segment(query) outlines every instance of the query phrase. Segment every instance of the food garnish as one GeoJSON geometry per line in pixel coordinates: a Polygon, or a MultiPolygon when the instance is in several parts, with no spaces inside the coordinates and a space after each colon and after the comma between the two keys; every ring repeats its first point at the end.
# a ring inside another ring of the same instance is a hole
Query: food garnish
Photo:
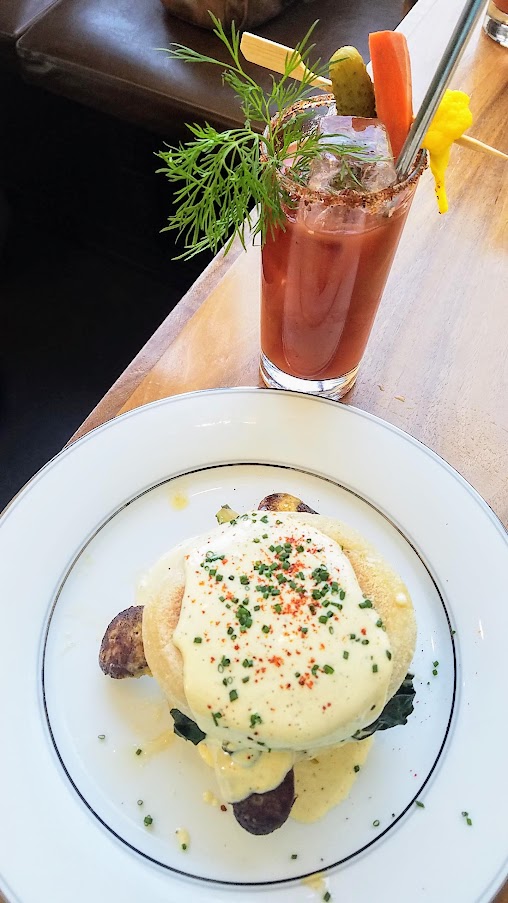
{"type": "Polygon", "coordinates": [[[435,190],[438,203],[439,213],[445,213],[448,209],[448,203],[445,184],[445,173],[449,163],[452,144],[471,126],[473,119],[469,106],[469,96],[463,92],[447,90],[444,95],[431,123],[423,141],[423,147],[429,151],[430,161],[430,168],[435,180],[435,190]]]}
{"type": "Polygon", "coordinates": [[[413,120],[411,67],[407,43],[404,35],[399,32],[383,31],[369,34],[369,47],[373,72],[376,114],[379,119],[385,126],[389,134],[393,155],[397,158],[406,139],[413,120]]]}
{"type": "Polygon", "coordinates": [[[208,248],[215,253],[223,245],[226,254],[237,235],[245,249],[246,235],[251,231],[253,239],[260,234],[262,243],[278,226],[285,228],[284,198],[278,188],[277,174],[288,171],[295,182],[305,184],[311,161],[327,152],[346,160],[372,162],[372,154],[361,145],[334,143],[318,131],[307,127],[312,115],[311,111],[302,108],[283,124],[276,115],[316,92],[311,83],[317,75],[328,75],[328,64],[310,63],[312,26],[287,59],[284,73],[280,79],[274,80],[268,94],[244,71],[240,56],[240,37],[234,23],[229,38],[217,18],[210,14],[215,26],[214,32],[229,52],[233,62],[227,66],[221,61],[179,44],[172,44],[168,52],[172,57],[188,62],[218,65],[223,69],[223,82],[236,93],[244,116],[243,127],[219,131],[210,125],[187,125],[193,138],[178,147],[169,147],[157,154],[166,165],[159,169],[171,183],[180,184],[174,190],[175,212],[168,217],[168,225],[161,231],[176,231],[177,237],[183,239],[185,249],[179,258],[188,259],[208,248]],[[300,83],[291,75],[303,62],[307,69],[300,83]],[[252,214],[253,205],[257,205],[256,216],[252,214]]]}
{"type": "Polygon", "coordinates": [[[372,118],[376,116],[374,88],[362,57],[358,50],[351,46],[346,46],[337,50],[330,59],[329,66],[329,72],[338,115],[372,118]]]}

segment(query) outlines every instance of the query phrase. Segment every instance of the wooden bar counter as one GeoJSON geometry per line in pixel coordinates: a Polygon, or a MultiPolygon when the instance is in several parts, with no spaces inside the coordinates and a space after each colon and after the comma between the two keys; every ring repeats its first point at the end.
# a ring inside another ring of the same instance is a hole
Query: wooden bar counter
{"type": "MultiPolygon", "coordinates": [[[[450,212],[438,215],[430,172],[425,173],[419,185],[356,384],[343,403],[355,405],[398,426],[433,449],[462,474],[508,526],[508,163],[455,145],[447,177],[450,212]]],[[[168,395],[219,386],[258,385],[260,247],[250,247],[246,253],[237,244],[226,258],[219,254],[80,428],[75,438],[117,414],[168,395]]],[[[472,135],[508,153],[508,51],[484,35],[478,23],[450,85],[470,93],[474,122],[472,135]]],[[[409,41],[413,68],[415,108],[420,102],[465,0],[420,0],[400,26],[409,41]]],[[[507,885],[496,903],[508,903],[507,885]]]]}

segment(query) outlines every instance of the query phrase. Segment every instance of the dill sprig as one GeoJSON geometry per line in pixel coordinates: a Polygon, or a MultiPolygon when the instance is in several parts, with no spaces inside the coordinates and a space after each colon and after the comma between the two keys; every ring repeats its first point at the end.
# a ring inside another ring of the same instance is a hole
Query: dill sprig
{"type": "MultiPolygon", "coordinates": [[[[176,231],[178,240],[183,238],[185,250],[179,259],[188,259],[208,248],[214,253],[221,247],[228,251],[237,235],[245,249],[246,234],[261,235],[262,240],[278,226],[284,227],[285,215],[282,196],[277,184],[277,173],[288,170],[295,181],[304,183],[312,160],[327,150],[340,157],[347,168],[346,155],[372,160],[361,146],[347,147],[326,142],[323,135],[307,126],[313,111],[302,109],[283,124],[274,114],[283,112],[315,91],[311,83],[317,75],[327,75],[328,65],[322,67],[319,60],[310,64],[309,58],[315,45],[309,42],[316,22],[287,58],[284,74],[277,80],[272,76],[270,92],[266,93],[244,70],[240,58],[240,36],[234,24],[229,38],[220,21],[210,13],[215,26],[214,32],[228,50],[232,61],[222,73],[223,82],[231,88],[239,100],[244,119],[243,127],[219,131],[209,124],[188,124],[192,139],[176,147],[168,147],[156,155],[167,164],[156,172],[164,173],[170,182],[178,185],[174,192],[175,212],[168,217],[168,225],[161,231],[176,231]],[[301,82],[292,78],[292,74],[302,61],[307,70],[301,82]]],[[[224,67],[225,63],[179,44],[172,44],[168,52],[175,58],[192,63],[207,63],[224,67]]]]}

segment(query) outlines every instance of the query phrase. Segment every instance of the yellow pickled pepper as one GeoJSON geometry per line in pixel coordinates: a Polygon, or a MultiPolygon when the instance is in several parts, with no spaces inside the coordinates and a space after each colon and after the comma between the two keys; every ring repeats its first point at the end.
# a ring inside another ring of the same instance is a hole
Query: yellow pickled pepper
{"type": "Polygon", "coordinates": [[[446,90],[422,143],[423,147],[429,151],[430,163],[430,168],[435,181],[435,190],[438,203],[439,213],[445,213],[448,209],[448,203],[445,184],[445,173],[449,163],[451,146],[471,125],[473,120],[469,105],[469,96],[463,92],[446,90]]]}

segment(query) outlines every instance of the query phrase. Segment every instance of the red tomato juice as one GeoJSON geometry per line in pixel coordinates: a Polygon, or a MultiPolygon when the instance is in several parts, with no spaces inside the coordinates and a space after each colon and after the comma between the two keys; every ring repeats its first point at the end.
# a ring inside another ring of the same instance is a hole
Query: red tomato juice
{"type": "Polygon", "coordinates": [[[334,379],[344,375],[358,366],[363,355],[408,212],[410,203],[402,203],[392,214],[358,211],[353,226],[344,225],[335,231],[310,229],[298,211],[288,214],[285,231],[279,228],[272,237],[268,237],[262,251],[261,346],[266,357],[282,371],[296,377],[317,380],[334,379]]]}

